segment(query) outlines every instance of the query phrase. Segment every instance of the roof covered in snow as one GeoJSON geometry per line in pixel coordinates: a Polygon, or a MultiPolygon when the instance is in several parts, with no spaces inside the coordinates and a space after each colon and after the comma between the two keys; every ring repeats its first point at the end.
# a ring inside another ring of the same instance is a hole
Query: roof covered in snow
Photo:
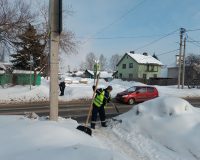
{"type": "Polygon", "coordinates": [[[161,62],[150,55],[146,55],[133,53],[126,53],[123,57],[119,62],[117,65],[119,64],[126,54],[127,55],[129,56],[137,62],[137,63],[142,64],[150,64],[163,65],[161,62]]]}
{"type": "Polygon", "coordinates": [[[76,71],[78,72],[74,72],[73,75],[80,76],[82,76],[84,73],[84,71],[76,71]]]}
{"type": "Polygon", "coordinates": [[[0,74],[4,74],[6,72],[4,70],[0,70],[0,74]]]}
{"type": "Polygon", "coordinates": [[[0,63],[0,69],[6,70],[6,68],[3,63],[0,63]]]}
{"type": "MultiPolygon", "coordinates": [[[[13,70],[13,73],[18,74],[34,74],[34,71],[22,70],[13,70]]],[[[40,72],[37,71],[36,73],[38,74],[40,72]]]]}

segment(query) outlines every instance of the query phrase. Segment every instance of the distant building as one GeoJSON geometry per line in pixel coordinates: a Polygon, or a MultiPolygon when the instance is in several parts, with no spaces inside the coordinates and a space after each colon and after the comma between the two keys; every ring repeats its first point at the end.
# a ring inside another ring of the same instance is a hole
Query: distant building
{"type": "Polygon", "coordinates": [[[71,76],[74,77],[83,77],[84,73],[84,71],[76,71],[72,73],[71,76]]]}
{"type": "Polygon", "coordinates": [[[173,65],[169,67],[168,66],[168,70],[167,77],[169,78],[173,78],[177,79],[178,77],[178,71],[179,59],[179,55],[176,55],[176,56],[175,60],[174,65],[173,65]]]}
{"type": "MultiPolygon", "coordinates": [[[[109,81],[113,79],[113,75],[112,77],[113,73],[110,73],[106,71],[100,71],[100,79],[105,79],[103,80],[109,81]]],[[[84,75],[83,77],[86,78],[90,78],[94,79],[94,72],[90,70],[85,70],[84,75]]]]}
{"type": "MultiPolygon", "coordinates": [[[[192,80],[193,79],[200,79],[200,67],[199,65],[194,63],[195,64],[189,65],[186,64],[185,67],[185,83],[186,83],[192,80]]],[[[176,55],[176,61],[173,66],[168,67],[168,72],[167,74],[168,78],[178,79],[179,69],[179,55],[176,55]]],[[[182,73],[181,74],[182,76],[182,73]]]]}
{"type": "Polygon", "coordinates": [[[115,78],[117,78],[131,80],[146,80],[150,78],[151,77],[159,77],[161,72],[161,68],[163,64],[158,60],[151,56],[146,53],[141,54],[137,54],[132,51],[131,53],[125,53],[125,54],[118,63],[117,66],[117,70],[114,75],[115,78]]]}

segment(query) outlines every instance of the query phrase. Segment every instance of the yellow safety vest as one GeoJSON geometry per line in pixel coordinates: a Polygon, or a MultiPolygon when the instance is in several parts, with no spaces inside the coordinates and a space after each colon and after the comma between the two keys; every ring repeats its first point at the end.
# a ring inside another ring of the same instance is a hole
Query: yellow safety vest
{"type": "Polygon", "coordinates": [[[93,102],[97,107],[101,107],[101,106],[103,103],[105,91],[102,91],[99,95],[97,94],[93,102]]]}

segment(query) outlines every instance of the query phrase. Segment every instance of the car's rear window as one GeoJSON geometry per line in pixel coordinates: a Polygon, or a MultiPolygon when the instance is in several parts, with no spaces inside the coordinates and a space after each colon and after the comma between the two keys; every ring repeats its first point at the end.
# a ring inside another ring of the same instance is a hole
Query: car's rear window
{"type": "Polygon", "coordinates": [[[154,92],[154,88],[150,87],[148,87],[147,90],[147,92],[153,93],[154,92]]]}
{"type": "Polygon", "coordinates": [[[146,91],[146,87],[142,87],[137,90],[141,93],[145,93],[146,91]]]}

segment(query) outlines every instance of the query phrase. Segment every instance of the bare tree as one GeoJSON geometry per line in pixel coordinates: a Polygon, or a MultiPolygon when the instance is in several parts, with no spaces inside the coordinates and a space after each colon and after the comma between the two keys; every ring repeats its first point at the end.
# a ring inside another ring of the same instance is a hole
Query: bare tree
{"type": "Polygon", "coordinates": [[[85,64],[86,64],[86,68],[89,70],[93,70],[93,67],[95,63],[95,59],[96,61],[97,59],[94,53],[92,52],[90,52],[90,53],[86,55],[85,64]]]}
{"type": "Polygon", "coordinates": [[[191,54],[187,56],[185,62],[187,66],[191,66],[195,64],[200,64],[200,55],[191,54]]]}
{"type": "Polygon", "coordinates": [[[110,68],[114,71],[116,71],[117,67],[118,66],[116,66],[118,62],[119,62],[122,57],[122,56],[118,54],[115,54],[111,56],[110,61],[110,68]]]}
{"type": "Polygon", "coordinates": [[[87,69],[86,64],[85,62],[81,62],[80,66],[79,67],[81,71],[83,71],[87,69]]]}
{"type": "Polygon", "coordinates": [[[0,42],[4,44],[7,48],[9,50],[12,45],[12,42],[17,40],[17,35],[23,31],[26,28],[27,24],[32,23],[35,19],[36,14],[33,14],[31,11],[31,6],[30,2],[29,4],[24,1],[20,0],[15,0],[11,1],[14,3],[9,3],[9,1],[7,0],[0,0],[0,42]]]}
{"type": "MultiPolygon", "coordinates": [[[[51,35],[49,25],[49,8],[48,3],[45,2],[47,1],[40,1],[39,5],[38,6],[38,11],[37,11],[39,14],[37,21],[38,20],[35,26],[40,34],[43,35],[41,39],[44,43],[45,48],[44,49],[44,54],[46,55],[46,59],[44,62],[43,73],[44,71],[47,76],[49,73],[49,71],[47,66],[49,65],[49,51],[50,51],[49,47],[50,35],[51,35]]],[[[61,51],[63,51],[63,53],[69,54],[73,53],[77,53],[77,43],[79,43],[75,40],[75,36],[73,32],[68,30],[66,30],[64,29],[61,34],[59,43],[61,51]]],[[[65,7],[65,10],[63,10],[63,18],[63,24],[65,23],[66,17],[72,15],[73,11],[72,13],[71,7],[65,7]]],[[[63,66],[60,66],[60,68],[63,68],[63,66]]],[[[61,55],[62,54],[58,55],[61,56],[61,55]]]]}
{"type": "Polygon", "coordinates": [[[186,62],[186,68],[185,75],[187,78],[188,80],[188,78],[192,79],[196,78],[200,78],[200,55],[190,54],[190,55],[186,57],[185,64],[186,62]]]}
{"type": "Polygon", "coordinates": [[[102,71],[106,70],[107,66],[107,61],[106,57],[102,54],[101,53],[99,60],[100,67],[101,71],[102,71]]]}
{"type": "MultiPolygon", "coordinates": [[[[60,42],[59,44],[62,51],[67,54],[74,53],[78,52],[76,51],[78,42],[75,39],[75,35],[72,31],[64,29],[61,34],[60,38],[60,42]]],[[[41,21],[37,26],[38,26],[38,30],[40,30],[43,34],[43,40],[44,40],[46,44],[46,48],[45,50],[47,54],[49,51],[49,45],[48,43],[50,36],[49,24],[48,19],[49,13],[48,6],[45,2],[44,4],[40,5],[40,16],[42,20],[41,21]]],[[[64,25],[66,18],[67,17],[73,14],[71,7],[67,7],[64,11],[63,9],[63,16],[65,19],[63,18],[64,22],[63,23],[64,25]]]]}

